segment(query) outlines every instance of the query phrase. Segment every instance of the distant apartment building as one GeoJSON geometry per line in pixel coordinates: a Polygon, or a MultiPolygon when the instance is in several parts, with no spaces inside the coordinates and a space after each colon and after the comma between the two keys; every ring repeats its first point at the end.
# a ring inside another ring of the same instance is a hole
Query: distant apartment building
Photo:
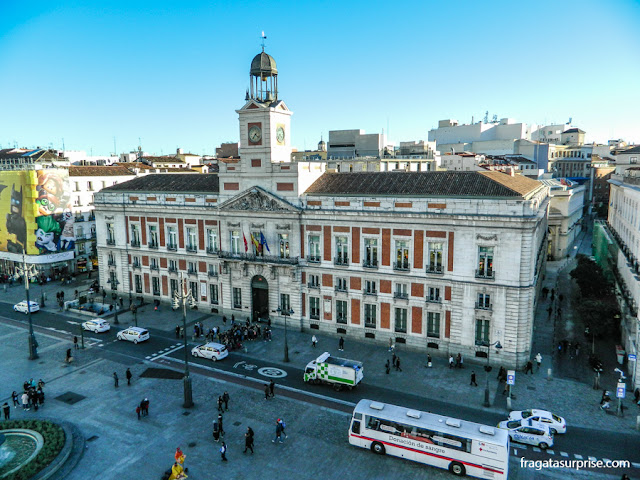
{"type": "Polygon", "coordinates": [[[327,153],[328,157],[349,158],[364,156],[379,157],[384,155],[387,143],[385,134],[366,134],[364,130],[358,129],[356,130],[337,130],[329,131],[329,139],[327,147],[327,153]]]}

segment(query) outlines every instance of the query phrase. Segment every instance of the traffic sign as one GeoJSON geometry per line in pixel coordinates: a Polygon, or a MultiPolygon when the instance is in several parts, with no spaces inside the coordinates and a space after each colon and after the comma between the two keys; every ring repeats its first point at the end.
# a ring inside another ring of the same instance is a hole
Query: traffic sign
{"type": "Polygon", "coordinates": [[[628,359],[629,361],[633,361],[635,362],[637,358],[638,357],[634,354],[630,354],[628,355],[628,359]]]}
{"type": "Polygon", "coordinates": [[[507,385],[514,385],[515,383],[515,370],[508,370],[507,373],[507,385]]]}
{"type": "Polygon", "coordinates": [[[618,383],[617,386],[616,393],[616,397],[621,399],[624,398],[625,398],[626,388],[626,384],[624,383],[618,383]]]}

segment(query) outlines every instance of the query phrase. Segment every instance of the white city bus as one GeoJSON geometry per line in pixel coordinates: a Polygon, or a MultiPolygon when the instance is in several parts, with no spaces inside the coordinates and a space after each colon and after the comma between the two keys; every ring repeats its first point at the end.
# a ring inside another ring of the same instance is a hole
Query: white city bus
{"type": "Polygon", "coordinates": [[[499,479],[508,479],[509,437],[507,431],[489,426],[369,400],[363,399],[355,407],[349,431],[349,443],[360,447],[367,448],[378,454],[387,454],[446,469],[457,475],[468,475],[480,478],[499,479]]]}

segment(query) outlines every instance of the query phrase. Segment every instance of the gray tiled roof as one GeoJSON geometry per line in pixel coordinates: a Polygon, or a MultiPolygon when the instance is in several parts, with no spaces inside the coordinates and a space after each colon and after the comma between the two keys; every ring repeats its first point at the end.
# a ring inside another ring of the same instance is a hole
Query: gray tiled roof
{"type": "Polygon", "coordinates": [[[308,188],[305,193],[309,195],[396,195],[419,196],[463,197],[524,197],[543,187],[541,183],[520,175],[512,176],[497,171],[480,172],[446,171],[444,172],[367,172],[345,173],[325,173],[308,188]]]}
{"type": "Polygon", "coordinates": [[[125,192],[161,192],[192,193],[219,193],[219,183],[217,174],[206,174],[194,173],[192,174],[152,174],[146,175],[102,189],[102,192],[124,191],[125,192]]]}

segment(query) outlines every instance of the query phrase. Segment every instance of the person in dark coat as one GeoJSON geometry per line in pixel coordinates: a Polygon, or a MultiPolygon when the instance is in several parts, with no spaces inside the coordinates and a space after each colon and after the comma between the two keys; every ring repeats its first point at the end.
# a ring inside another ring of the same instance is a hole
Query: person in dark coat
{"type": "Polygon", "coordinates": [[[275,390],[275,384],[273,380],[271,380],[269,384],[269,388],[270,394],[271,397],[275,397],[274,388],[275,390]]]}
{"type": "Polygon", "coordinates": [[[224,403],[225,410],[227,411],[229,410],[228,405],[228,403],[230,399],[229,393],[226,391],[225,391],[222,396],[222,399],[224,403]]]}
{"type": "Polygon", "coordinates": [[[477,382],[476,381],[476,376],[475,371],[472,371],[471,374],[470,385],[474,386],[478,386],[477,382]]]}
{"type": "Polygon", "coordinates": [[[265,386],[264,392],[265,394],[265,400],[268,400],[270,396],[270,389],[268,384],[266,385],[265,386]]]}
{"type": "MultiPolygon", "coordinates": [[[[2,407],[3,412],[4,416],[4,420],[10,420],[10,407],[8,403],[6,402],[5,402],[2,407]]],[[[253,454],[253,449],[252,452],[253,454]]]]}
{"type": "Polygon", "coordinates": [[[116,372],[113,372],[114,384],[115,387],[117,388],[119,385],[119,380],[118,376],[116,372]]]}
{"type": "Polygon", "coordinates": [[[223,406],[223,400],[222,396],[219,396],[217,402],[218,412],[222,412],[224,411],[223,406]]]}
{"type": "Polygon", "coordinates": [[[224,441],[223,441],[220,449],[221,457],[222,461],[227,461],[226,455],[227,449],[227,447],[224,441]]]}
{"type": "Polygon", "coordinates": [[[131,384],[132,374],[129,367],[128,369],[127,367],[126,374],[127,383],[130,387],[131,384]]]}
{"type": "Polygon", "coordinates": [[[396,371],[402,371],[401,367],[400,366],[400,359],[398,355],[396,358],[396,366],[395,364],[396,371]]]}
{"type": "Polygon", "coordinates": [[[219,426],[216,419],[213,422],[213,436],[215,441],[218,442],[219,442],[220,436],[220,431],[219,426]]]}
{"type": "Polygon", "coordinates": [[[247,427],[247,431],[245,434],[245,448],[243,452],[243,453],[247,453],[247,449],[251,450],[252,455],[254,452],[253,446],[254,444],[254,434],[253,430],[249,427],[247,427]]]}

